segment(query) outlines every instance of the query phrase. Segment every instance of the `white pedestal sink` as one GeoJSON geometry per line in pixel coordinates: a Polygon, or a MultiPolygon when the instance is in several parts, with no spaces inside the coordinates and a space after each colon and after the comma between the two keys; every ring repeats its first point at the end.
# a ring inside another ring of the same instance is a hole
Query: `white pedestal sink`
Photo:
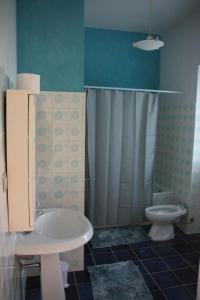
{"type": "Polygon", "coordinates": [[[19,234],[16,243],[16,255],[40,255],[41,259],[41,278],[42,300],[65,300],[65,295],[59,261],[59,253],[75,249],[83,245],[89,241],[93,234],[93,230],[92,226],[86,217],[79,213],[70,209],[56,208],[52,209],[42,209],[43,214],[37,217],[35,223],[35,230],[28,234],[19,234]]]}

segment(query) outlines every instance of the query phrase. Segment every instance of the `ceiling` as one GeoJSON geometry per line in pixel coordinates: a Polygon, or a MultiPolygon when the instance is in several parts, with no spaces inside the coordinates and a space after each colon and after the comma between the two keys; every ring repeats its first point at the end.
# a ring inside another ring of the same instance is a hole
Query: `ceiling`
{"type": "MultiPolygon", "coordinates": [[[[92,27],[121,30],[124,31],[147,32],[148,28],[149,0],[85,0],[85,26],[92,27]]],[[[161,34],[165,32],[192,13],[197,10],[200,10],[200,0],[152,0],[152,32],[161,34]]]]}

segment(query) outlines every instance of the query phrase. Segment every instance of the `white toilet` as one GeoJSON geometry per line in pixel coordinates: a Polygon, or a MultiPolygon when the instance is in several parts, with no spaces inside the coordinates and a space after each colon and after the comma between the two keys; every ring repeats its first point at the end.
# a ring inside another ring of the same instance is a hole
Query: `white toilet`
{"type": "Polygon", "coordinates": [[[175,238],[174,237],[174,227],[173,223],[176,223],[179,219],[179,218],[187,213],[187,209],[183,206],[179,205],[158,205],[160,206],[155,206],[147,207],[145,210],[145,214],[147,218],[152,224],[152,226],[149,233],[150,238],[155,241],[163,241],[171,239],[175,238]]]}

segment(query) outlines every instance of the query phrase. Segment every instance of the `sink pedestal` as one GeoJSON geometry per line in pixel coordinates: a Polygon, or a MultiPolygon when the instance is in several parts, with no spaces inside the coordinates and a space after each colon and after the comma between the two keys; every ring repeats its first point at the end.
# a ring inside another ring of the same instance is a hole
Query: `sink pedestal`
{"type": "Polygon", "coordinates": [[[42,300],[53,300],[57,299],[61,300],[65,300],[65,293],[64,289],[62,276],[60,268],[60,264],[59,255],[60,254],[57,253],[53,254],[41,255],[40,259],[41,263],[41,282],[42,300]]]}

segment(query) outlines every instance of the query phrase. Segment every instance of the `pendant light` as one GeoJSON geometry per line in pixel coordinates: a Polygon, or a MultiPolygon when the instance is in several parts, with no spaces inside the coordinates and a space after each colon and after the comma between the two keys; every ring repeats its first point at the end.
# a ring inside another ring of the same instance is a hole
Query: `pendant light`
{"type": "Polygon", "coordinates": [[[150,1],[149,6],[149,28],[148,35],[145,40],[143,40],[136,42],[133,43],[133,47],[134,47],[138,48],[142,50],[149,51],[157,50],[162,47],[164,46],[164,42],[159,39],[159,36],[156,36],[152,35],[152,15],[152,0],[148,0],[150,1]]]}

